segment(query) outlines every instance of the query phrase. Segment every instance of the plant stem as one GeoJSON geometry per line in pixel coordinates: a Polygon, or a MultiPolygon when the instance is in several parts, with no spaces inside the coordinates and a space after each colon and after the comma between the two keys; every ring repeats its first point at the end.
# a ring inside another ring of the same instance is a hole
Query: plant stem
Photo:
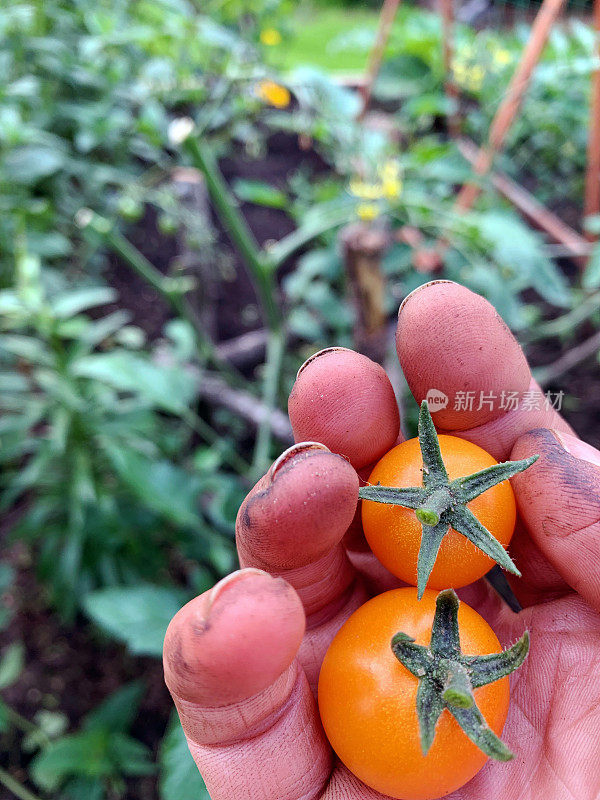
{"type": "Polygon", "coordinates": [[[242,375],[219,357],[214,346],[187,307],[180,291],[171,291],[166,284],[170,279],[158,270],[145,256],[118,231],[111,229],[107,232],[103,233],[105,240],[111,247],[137,274],[154,288],[171,306],[178,316],[188,322],[194,332],[197,346],[200,357],[211,363],[220,371],[226,375],[233,385],[249,389],[249,384],[242,375]]]}
{"type": "Polygon", "coordinates": [[[237,201],[230,191],[210,150],[199,137],[189,136],[184,144],[195,165],[204,175],[209,193],[222,223],[244,260],[263,311],[264,320],[269,332],[262,397],[267,412],[258,429],[252,464],[252,474],[256,477],[264,471],[268,462],[272,430],[267,414],[275,407],[285,341],[282,313],[276,301],[276,291],[275,272],[278,262],[274,261],[259,247],[253,234],[240,211],[237,201]]]}
{"type": "Polygon", "coordinates": [[[260,478],[268,466],[270,445],[272,436],[272,428],[270,420],[270,413],[276,406],[278,385],[285,344],[285,336],[282,328],[270,332],[267,347],[263,385],[263,402],[267,412],[259,424],[252,461],[252,474],[255,479],[260,478]]]}
{"type": "Polygon", "coordinates": [[[239,209],[237,201],[230,191],[210,150],[199,137],[189,136],[184,144],[196,167],[201,170],[205,178],[210,195],[222,223],[244,260],[248,269],[264,313],[266,324],[272,331],[281,324],[281,313],[275,301],[273,279],[272,281],[273,267],[267,254],[259,247],[253,234],[239,209]]]}
{"type": "Polygon", "coordinates": [[[600,300],[600,291],[597,291],[587,297],[578,305],[568,312],[554,319],[539,325],[527,335],[525,344],[544,338],[547,338],[572,332],[576,326],[598,311],[600,300]]]}
{"type": "Polygon", "coordinates": [[[223,459],[241,476],[247,475],[250,470],[250,464],[241,456],[235,450],[235,449],[204,420],[192,411],[188,410],[183,416],[186,423],[209,443],[220,447],[223,459]]]}
{"type": "Polygon", "coordinates": [[[41,734],[48,744],[49,741],[44,733],[34,724],[20,714],[10,706],[4,703],[3,708],[8,715],[12,723],[17,727],[21,729],[21,731],[27,734],[41,734]]]}
{"type": "Polygon", "coordinates": [[[331,230],[339,227],[351,221],[355,216],[355,209],[353,205],[336,210],[329,215],[324,215],[318,225],[304,228],[300,227],[280,240],[270,248],[269,255],[274,265],[279,266],[298,250],[316,238],[331,230]]]}
{"type": "Polygon", "coordinates": [[[41,800],[41,798],[30,791],[0,766],[0,783],[1,783],[20,800],[41,800]]]}
{"type": "Polygon", "coordinates": [[[568,351],[553,363],[551,364],[534,370],[534,376],[538,382],[542,387],[554,381],[565,373],[572,369],[580,363],[600,351],[600,331],[597,331],[593,336],[568,351]]]}
{"type": "Polygon", "coordinates": [[[111,227],[105,234],[105,238],[115,252],[119,255],[148,283],[170,303],[172,300],[172,295],[165,287],[165,276],[132,244],[118,231],[111,227]]]}

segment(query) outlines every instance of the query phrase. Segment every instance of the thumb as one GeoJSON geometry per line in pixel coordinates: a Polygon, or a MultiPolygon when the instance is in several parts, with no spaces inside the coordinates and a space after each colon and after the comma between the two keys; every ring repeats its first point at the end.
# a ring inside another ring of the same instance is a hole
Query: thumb
{"type": "Polygon", "coordinates": [[[190,750],[205,781],[212,800],[302,800],[319,796],[330,775],[331,751],[322,730],[315,701],[304,674],[295,658],[305,629],[304,611],[299,597],[284,580],[251,568],[232,573],[208,592],[194,599],[179,611],[169,625],[164,644],[165,680],[175,702],[190,750]]]}
{"type": "Polygon", "coordinates": [[[515,492],[520,514],[534,543],[563,579],[591,605],[600,611],[600,452],[571,434],[547,429],[535,429],[520,437],[512,448],[511,459],[522,459],[537,453],[541,458],[525,472],[511,479],[515,492]]]}

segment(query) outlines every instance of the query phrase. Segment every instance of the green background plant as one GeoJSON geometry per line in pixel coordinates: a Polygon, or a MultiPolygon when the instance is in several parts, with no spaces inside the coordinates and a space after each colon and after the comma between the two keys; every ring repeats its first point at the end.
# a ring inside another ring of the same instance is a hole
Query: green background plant
{"type": "MultiPolygon", "coordinates": [[[[152,779],[161,800],[209,797],[192,762],[177,718],[163,714],[163,738],[150,746],[139,737],[147,691],[145,665],[160,657],[166,625],[179,607],[235,567],[233,532],[237,510],[245,492],[287,441],[270,428],[271,414],[282,412],[298,366],[312,351],[331,344],[354,346],[357,318],[338,236],[340,229],[370,214],[370,223],[390,240],[381,264],[390,322],[402,297],[432,275],[415,269],[415,252],[401,237],[406,228],[419,231],[424,249],[448,243],[441,274],[488,296],[510,326],[528,343],[565,342],[599,326],[600,251],[597,245],[581,282],[555,260],[549,246],[483,181],[483,194],[473,213],[458,216],[453,209],[456,187],[470,177],[468,166],[445,132],[444,119],[453,109],[443,91],[440,21],[436,15],[411,7],[401,8],[374,92],[374,101],[394,131],[356,122],[361,99],[331,75],[363,69],[378,25],[376,9],[262,0],[210,0],[202,5],[184,0],[30,3],[20,0],[3,9],[0,25],[0,409],[1,510],[11,520],[2,543],[28,557],[36,574],[37,606],[64,634],[81,629],[95,648],[121,647],[123,661],[132,658],[142,680],[126,682],[91,710],[73,719],[43,698],[30,719],[11,700],[34,654],[22,633],[0,653],[0,735],[17,744],[21,767],[0,771],[0,782],[25,799],[126,797],[136,780],[152,779]],[[203,259],[217,276],[247,274],[257,323],[269,341],[263,363],[238,366],[227,361],[194,309],[205,287],[173,257],[150,252],[149,232],[175,256],[203,259]],[[139,281],[165,313],[158,331],[148,333],[112,285],[116,273],[139,281]],[[213,212],[204,216],[182,203],[171,178],[176,168],[193,167],[204,175],[213,212]],[[252,424],[233,406],[213,406],[202,392],[208,379],[264,411],[252,424]],[[292,232],[260,243],[249,221],[255,213],[278,214],[292,232]],[[253,169],[269,163],[275,141],[301,156],[276,177],[253,169]],[[289,103],[272,104],[260,92],[266,79],[289,91],[289,103]],[[395,191],[382,191],[386,167],[398,176],[395,191]],[[174,137],[182,118],[188,137],[174,137]]],[[[499,166],[518,179],[526,178],[541,201],[580,204],[593,35],[588,25],[576,21],[555,31],[499,166]]],[[[466,85],[465,132],[481,142],[527,35],[527,29],[477,32],[458,25],[457,72],[466,85]]],[[[0,565],[0,598],[18,598],[26,568],[16,557],[0,565]]],[[[19,608],[7,601],[0,605],[0,635],[19,623],[19,608]]],[[[416,423],[416,408],[400,385],[408,425],[416,423]]]]}

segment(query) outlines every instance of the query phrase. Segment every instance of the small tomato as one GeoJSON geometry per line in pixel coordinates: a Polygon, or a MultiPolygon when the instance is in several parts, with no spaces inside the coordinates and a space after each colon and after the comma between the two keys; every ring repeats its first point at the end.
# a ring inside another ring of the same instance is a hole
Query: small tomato
{"type": "Polygon", "coordinates": [[[379,595],[358,609],[339,630],[325,656],[319,677],[318,702],[324,729],[337,755],[350,771],[370,787],[386,795],[403,800],[432,800],[464,786],[481,768],[489,756],[504,761],[513,756],[499,738],[509,707],[509,684],[507,675],[521,664],[528,652],[528,634],[503,653],[493,630],[472,608],[460,602],[451,589],[437,595],[428,589],[418,601],[416,588],[403,588],[379,595]]]}
{"type": "Polygon", "coordinates": [[[482,448],[459,437],[436,434],[425,400],[419,417],[419,437],[401,443],[388,452],[374,467],[366,486],[359,490],[362,502],[362,520],[365,536],[374,554],[385,567],[402,580],[418,587],[421,594],[427,586],[436,589],[464,586],[480,578],[494,566],[494,561],[516,575],[520,574],[505,549],[511,540],[516,520],[516,505],[513,490],[507,478],[528,468],[538,457],[500,464],[482,448]]]}

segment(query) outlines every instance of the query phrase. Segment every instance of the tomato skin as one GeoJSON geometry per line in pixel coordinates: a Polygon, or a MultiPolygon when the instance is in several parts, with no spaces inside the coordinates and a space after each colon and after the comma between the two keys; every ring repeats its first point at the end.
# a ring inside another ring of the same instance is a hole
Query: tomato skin
{"type": "MultiPolygon", "coordinates": [[[[376,557],[395,576],[412,585],[417,585],[417,560],[422,534],[422,528],[412,509],[362,500],[362,519],[365,536],[376,557]]],[[[493,567],[495,562],[462,535],[451,529],[442,541],[436,562],[427,583],[427,589],[459,588],[479,579],[493,567]]],[[[507,546],[513,534],[516,518],[516,501],[509,481],[505,481],[487,490],[467,506],[503,546],[507,546]]],[[[398,445],[391,450],[377,463],[368,479],[368,485],[409,487],[422,485],[422,459],[418,439],[414,438],[398,445]]],[[[498,463],[491,455],[473,443],[453,436],[439,435],[439,442],[443,460],[451,480],[468,475],[498,463]]]]}
{"type": "MultiPolygon", "coordinates": [[[[487,760],[487,756],[471,742],[447,710],[443,711],[436,728],[435,738],[427,756],[423,756],[420,745],[416,701],[418,681],[396,658],[391,649],[391,637],[400,631],[410,634],[418,644],[429,645],[437,593],[427,589],[419,602],[415,588],[404,588],[386,592],[363,605],[344,624],[333,640],[322,664],[318,689],[319,708],[325,731],[336,753],[349,770],[370,787],[388,796],[402,800],[433,800],[460,788],[478,772],[487,760]]],[[[502,651],[500,644],[491,628],[472,608],[461,602],[458,613],[461,648],[465,655],[478,655],[502,651]]],[[[500,736],[507,715],[509,702],[509,680],[504,679],[474,690],[475,701],[493,731],[500,736]]]]}

